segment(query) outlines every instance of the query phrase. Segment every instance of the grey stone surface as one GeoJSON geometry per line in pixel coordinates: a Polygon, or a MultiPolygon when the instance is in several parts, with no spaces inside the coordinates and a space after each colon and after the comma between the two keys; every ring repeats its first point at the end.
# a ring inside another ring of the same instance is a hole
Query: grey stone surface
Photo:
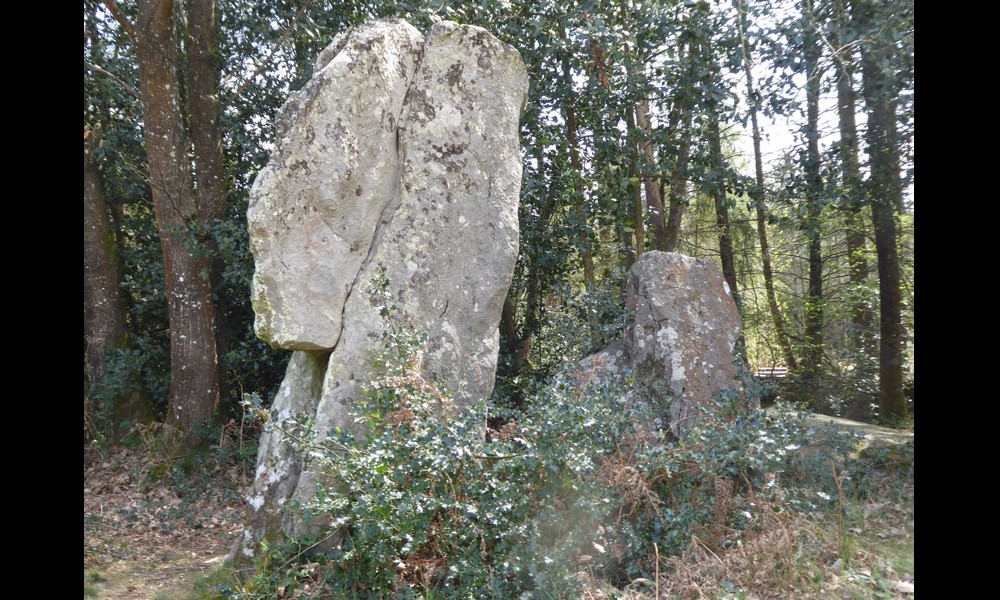
{"type": "Polygon", "coordinates": [[[287,513],[284,506],[296,489],[303,464],[302,449],[289,434],[298,435],[306,432],[300,427],[302,419],[312,419],[320,397],[329,354],[325,352],[295,351],[288,363],[285,376],[272,405],[270,420],[261,436],[258,449],[258,462],[251,496],[247,500],[247,526],[233,551],[242,559],[252,559],[260,541],[294,525],[294,516],[287,513]]]}
{"type": "Polygon", "coordinates": [[[634,313],[633,321],[624,334],[624,339],[583,360],[568,373],[579,392],[584,385],[605,384],[615,378],[633,377],[632,389],[621,400],[624,408],[640,406],[659,415],[657,428],[676,438],[696,423],[700,410],[716,394],[724,392],[742,393],[742,384],[738,357],[734,351],[742,327],[739,312],[719,268],[713,263],[675,253],[648,251],[633,264],[628,276],[626,308],[634,313]]]}
{"type": "Polygon", "coordinates": [[[256,335],[273,346],[296,350],[331,350],[338,341],[344,304],[371,253],[377,226],[385,218],[399,183],[399,157],[397,151],[397,124],[403,101],[418,61],[424,36],[409,24],[400,20],[371,22],[334,42],[320,57],[314,77],[285,104],[278,119],[278,140],[270,161],[255,179],[248,214],[250,242],[255,261],[252,294],[256,335]]]}
{"type": "Polygon", "coordinates": [[[726,391],[739,392],[741,383],[734,350],[742,325],[738,309],[719,268],[713,263],[679,254],[651,251],[643,254],[632,267],[628,276],[626,308],[635,313],[634,322],[624,340],[635,374],[637,392],[657,406],[667,407],[670,432],[677,436],[694,424],[700,410],[715,394],[726,391]]]}
{"type": "MultiPolygon", "coordinates": [[[[452,392],[456,411],[491,395],[495,376],[502,305],[513,276],[519,241],[517,214],[522,165],[519,142],[519,118],[528,94],[528,74],[518,52],[481,28],[440,21],[419,45],[419,33],[403,21],[373,22],[336,39],[317,59],[317,75],[281,110],[281,146],[256,182],[248,216],[256,265],[253,292],[257,334],[274,346],[297,349],[272,409],[275,418],[286,422],[300,415],[314,420],[310,442],[319,442],[337,427],[362,437],[352,409],[377,374],[370,357],[384,322],[379,313],[383,301],[368,294],[369,282],[384,272],[396,310],[394,321],[429,335],[422,356],[423,372],[437,375],[452,392]]],[[[303,449],[270,430],[262,439],[254,488],[249,499],[247,526],[230,557],[242,562],[251,557],[261,540],[304,533],[303,524],[284,506],[293,501],[309,503],[324,475],[319,462],[303,463],[303,449]]]]}
{"type": "MultiPolygon", "coordinates": [[[[517,209],[522,166],[519,147],[518,118],[527,94],[527,72],[518,53],[482,29],[441,21],[429,32],[419,70],[404,103],[400,127],[402,178],[399,202],[360,281],[366,284],[384,270],[400,322],[429,335],[422,362],[426,373],[436,373],[448,386],[459,409],[490,395],[494,383],[499,342],[498,326],[504,300],[512,278],[519,239],[517,209]]],[[[366,385],[373,376],[368,353],[372,343],[370,334],[380,331],[379,301],[362,292],[350,296],[344,312],[344,339],[333,352],[317,420],[318,429],[325,432],[336,426],[353,430],[350,407],[360,385],[366,385]]]]}

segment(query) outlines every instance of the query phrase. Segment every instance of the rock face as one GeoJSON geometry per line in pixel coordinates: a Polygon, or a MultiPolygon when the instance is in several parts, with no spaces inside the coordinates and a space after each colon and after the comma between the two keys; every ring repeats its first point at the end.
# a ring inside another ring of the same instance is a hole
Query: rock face
{"type": "MultiPolygon", "coordinates": [[[[522,168],[518,121],[529,89],[526,68],[518,53],[481,28],[440,21],[424,36],[402,20],[372,22],[349,32],[321,53],[314,78],[284,106],[279,124],[280,143],[268,167],[257,177],[248,216],[256,269],[252,290],[257,334],[274,346],[296,350],[272,409],[273,421],[287,425],[304,416],[314,421],[314,442],[338,427],[359,435],[351,409],[365,387],[376,375],[370,363],[373,334],[381,330],[380,301],[367,293],[369,282],[384,272],[397,312],[395,319],[429,336],[423,355],[424,372],[436,373],[452,391],[458,409],[490,396],[495,376],[502,304],[511,282],[518,246],[517,209],[522,168]]],[[[323,476],[316,465],[303,466],[302,451],[270,427],[262,437],[253,494],[248,501],[247,526],[231,558],[252,558],[261,540],[302,533],[302,523],[282,506],[291,501],[309,502],[323,476]]]]}
{"type": "Polygon", "coordinates": [[[718,392],[740,390],[740,382],[734,350],[742,325],[736,304],[719,268],[712,263],[679,254],[653,251],[644,253],[632,267],[628,277],[626,309],[635,312],[634,323],[625,338],[625,348],[631,360],[638,393],[656,406],[668,407],[670,431],[676,436],[692,426],[700,407],[718,392]]]}
{"type": "Polygon", "coordinates": [[[712,263],[675,253],[648,251],[633,264],[628,277],[626,309],[634,312],[634,323],[626,330],[624,339],[585,359],[573,370],[576,381],[600,382],[603,377],[623,375],[628,370],[634,378],[634,387],[626,401],[649,405],[662,421],[661,426],[676,438],[695,424],[700,410],[715,394],[722,392],[739,392],[741,388],[740,370],[734,350],[741,328],[741,320],[734,300],[719,268],[712,263]]]}
{"type": "Polygon", "coordinates": [[[321,54],[312,79],[285,104],[277,122],[279,141],[268,165],[258,174],[252,190],[248,219],[251,248],[256,262],[251,295],[257,336],[274,346],[296,350],[329,350],[336,345],[340,335],[343,306],[371,252],[378,223],[391,217],[388,210],[399,184],[399,157],[396,151],[398,118],[421,51],[423,35],[405,21],[371,23],[334,42],[335,55],[321,54]]]}

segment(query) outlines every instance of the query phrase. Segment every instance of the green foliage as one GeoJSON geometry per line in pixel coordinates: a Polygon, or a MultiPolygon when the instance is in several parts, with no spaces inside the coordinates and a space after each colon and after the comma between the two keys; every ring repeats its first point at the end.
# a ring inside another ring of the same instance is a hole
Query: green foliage
{"type": "Polygon", "coordinates": [[[577,597],[581,571],[617,584],[655,576],[657,555],[680,554],[694,535],[715,537],[720,549],[739,543],[740,534],[759,528],[761,501],[791,498],[804,505],[818,496],[786,490],[783,482],[807,483],[794,453],[805,444],[807,431],[801,418],[748,412],[736,397],[722,397],[706,412],[703,423],[678,443],[664,443],[652,428],[652,413],[624,401],[627,380],[600,385],[565,376],[534,390],[526,411],[483,405],[458,413],[442,383],[428,379],[419,367],[424,337],[392,321],[393,305],[384,303],[383,349],[372,358],[382,373],[371,385],[356,417],[367,426],[365,440],[355,440],[346,431],[309,452],[310,460],[320,460],[327,478],[313,502],[301,507],[303,519],[320,527],[319,537],[294,540],[290,546],[264,549],[253,577],[237,586],[224,586],[228,598],[264,598],[298,589],[329,596],[366,598],[405,597],[444,598],[577,597]],[[498,429],[483,430],[486,410],[493,410],[498,429]]]}
{"type": "MultiPolygon", "coordinates": [[[[614,302],[624,294],[624,272],[636,255],[634,232],[643,225],[646,250],[652,247],[653,227],[644,195],[635,195],[649,174],[667,197],[679,159],[681,138],[691,143],[685,189],[705,190],[723,183],[731,191],[731,224],[744,303],[747,345],[754,365],[783,365],[761,289],[760,261],[749,211],[738,198],[746,187],[736,171],[738,147],[730,149],[722,166],[709,161],[705,133],[710,114],[718,114],[725,131],[746,120],[751,104],[763,117],[785,116],[796,126],[798,82],[792,73],[801,68],[802,22],[792,3],[741,2],[747,13],[748,46],[756,75],[755,97],[737,104],[733,82],[742,69],[734,8],[728,4],[641,1],[616,4],[490,0],[468,3],[413,0],[291,3],[235,1],[218,5],[223,141],[229,190],[225,217],[216,223],[196,223],[224,264],[216,292],[227,348],[223,373],[233,407],[245,390],[254,390],[267,400],[273,397],[289,356],[255,339],[249,289],[253,269],[244,217],[252,183],[274,145],[274,117],[290,93],[308,81],[315,56],[340,33],[373,17],[401,16],[423,31],[444,18],[485,27],[521,52],[532,81],[520,128],[525,157],[520,206],[520,256],[510,294],[514,339],[504,336],[498,389],[524,393],[532,383],[553,375],[566,361],[590,353],[614,337],[623,319],[614,302]],[[641,100],[648,100],[653,120],[649,132],[626,124],[641,100]],[[590,290],[580,276],[583,251],[589,251],[599,273],[590,290]],[[577,148],[569,148],[565,121],[570,107],[576,115],[577,148]],[[637,143],[652,143],[653,160],[636,153],[637,143]],[[514,358],[521,343],[531,346],[526,363],[514,358]],[[583,158],[577,168],[569,156],[574,149],[583,158]]],[[[100,1],[85,1],[85,59],[89,64],[84,82],[86,127],[93,137],[118,241],[128,315],[128,349],[112,360],[112,372],[94,393],[106,398],[139,389],[164,414],[170,381],[169,339],[162,257],[153,213],[142,136],[140,101],[128,90],[138,88],[134,51],[126,34],[100,1]]],[[[860,353],[847,342],[848,307],[878,304],[873,268],[860,288],[846,287],[842,214],[826,209],[818,233],[824,244],[824,369],[828,392],[824,405],[865,406],[874,403],[873,352],[860,353]]],[[[794,339],[802,328],[805,311],[804,235],[798,226],[803,215],[800,167],[779,161],[765,183],[779,305],[794,339]]],[[[868,38],[900,48],[886,68],[896,72],[901,150],[912,155],[912,6],[870,7],[839,26],[825,4],[813,7],[820,31],[842,26],[845,43],[868,38]]],[[[713,214],[683,224],[678,250],[696,256],[717,257],[713,214]]],[[[829,208],[843,203],[837,156],[824,139],[822,203],[829,208]]],[[[912,280],[912,216],[908,209],[900,220],[904,283],[912,280]]],[[[912,332],[912,290],[904,292],[904,321],[912,332]]],[[[699,210],[697,194],[677,199],[691,213],[699,210]]],[[[907,157],[903,166],[908,184],[913,174],[907,157]]],[[[837,56],[850,61],[858,58],[846,50],[837,56]]],[[[126,6],[125,16],[134,20],[135,6],[126,6]]]]}
{"type": "Polygon", "coordinates": [[[622,338],[627,322],[628,316],[625,310],[624,284],[625,274],[618,269],[611,277],[605,278],[588,291],[581,290],[579,286],[571,284],[553,284],[553,295],[561,300],[554,302],[546,309],[544,325],[539,329],[537,342],[532,349],[532,372],[541,379],[549,377],[572,364],[622,338]]]}
{"type": "Polygon", "coordinates": [[[100,583],[108,581],[102,574],[96,571],[92,571],[86,575],[86,580],[90,583],[100,583]]]}

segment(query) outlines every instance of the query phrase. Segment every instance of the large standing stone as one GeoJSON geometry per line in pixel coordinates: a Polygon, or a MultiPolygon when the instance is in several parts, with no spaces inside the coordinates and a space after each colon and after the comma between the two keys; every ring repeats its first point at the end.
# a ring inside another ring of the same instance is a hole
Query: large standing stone
{"type": "MultiPolygon", "coordinates": [[[[422,358],[423,371],[436,374],[451,390],[458,409],[490,395],[495,377],[501,307],[511,282],[518,246],[517,208],[522,167],[518,124],[528,91],[527,71],[517,51],[480,28],[441,21],[431,29],[424,44],[412,53],[415,30],[400,21],[367,24],[330,46],[318,59],[316,78],[283,108],[282,146],[295,149],[279,152],[255,186],[250,218],[257,271],[253,289],[258,334],[273,345],[300,350],[331,349],[327,352],[295,352],[271,412],[276,423],[288,424],[303,416],[313,420],[313,443],[338,427],[362,436],[354,420],[353,406],[377,374],[371,365],[372,335],[382,329],[381,300],[366,293],[370,281],[384,272],[397,309],[396,321],[429,334],[422,358]],[[347,124],[330,131],[348,132],[316,145],[315,131],[328,128],[328,121],[347,124]],[[373,139],[362,145],[366,121],[373,139]],[[398,84],[407,88],[398,106],[398,84]],[[280,189],[273,181],[297,181],[280,189]],[[378,102],[365,98],[370,90],[378,102]]],[[[310,502],[323,475],[320,464],[304,464],[301,447],[280,438],[280,432],[270,427],[262,439],[253,493],[248,500],[247,528],[233,550],[235,559],[251,558],[261,540],[306,532],[302,522],[281,508],[291,501],[310,502]]]]}
{"type": "MultiPolygon", "coordinates": [[[[516,262],[519,235],[517,209],[522,166],[517,122],[527,94],[527,73],[519,54],[481,28],[440,21],[428,33],[420,68],[405,100],[400,127],[402,178],[399,203],[370,263],[360,279],[366,283],[384,270],[398,311],[397,320],[429,336],[422,362],[425,372],[434,373],[449,386],[458,409],[490,395],[495,380],[500,315],[516,262]]],[[[338,426],[352,431],[351,406],[360,385],[367,385],[375,374],[370,366],[371,335],[381,329],[380,302],[363,293],[353,293],[345,309],[344,339],[332,353],[316,427],[323,432],[338,426]]]]}
{"type": "Polygon", "coordinates": [[[369,22],[337,41],[318,58],[314,77],[285,104],[278,120],[278,144],[269,162],[254,181],[248,215],[250,242],[255,261],[252,296],[257,336],[276,347],[298,350],[330,350],[338,343],[343,307],[372,251],[377,225],[385,218],[399,183],[399,157],[396,151],[398,118],[421,51],[423,35],[403,20],[369,22]]]}

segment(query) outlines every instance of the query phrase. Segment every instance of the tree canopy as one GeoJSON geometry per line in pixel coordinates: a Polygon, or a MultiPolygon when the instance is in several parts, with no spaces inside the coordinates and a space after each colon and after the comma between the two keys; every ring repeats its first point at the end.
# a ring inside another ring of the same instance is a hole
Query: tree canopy
{"type": "Polygon", "coordinates": [[[89,435],[120,435],[136,421],[165,420],[193,447],[209,442],[211,428],[236,415],[243,392],[273,398],[288,356],[255,339],[249,289],[253,266],[248,247],[245,216],[250,188],[274,143],[274,116],[290,93],[307,82],[316,56],[339,32],[372,18],[401,16],[422,30],[442,18],[482,26],[520,51],[532,82],[521,126],[524,166],[520,210],[520,256],[502,317],[497,399],[518,406],[530,386],[617,338],[627,317],[622,303],[626,270],[646,249],[671,250],[718,261],[740,301],[747,358],[754,367],[790,367],[790,391],[823,411],[903,423],[912,409],[913,295],[913,3],[865,0],[569,1],[483,0],[471,3],[403,1],[84,0],[85,300],[84,378],[85,427],[89,435]]]}

